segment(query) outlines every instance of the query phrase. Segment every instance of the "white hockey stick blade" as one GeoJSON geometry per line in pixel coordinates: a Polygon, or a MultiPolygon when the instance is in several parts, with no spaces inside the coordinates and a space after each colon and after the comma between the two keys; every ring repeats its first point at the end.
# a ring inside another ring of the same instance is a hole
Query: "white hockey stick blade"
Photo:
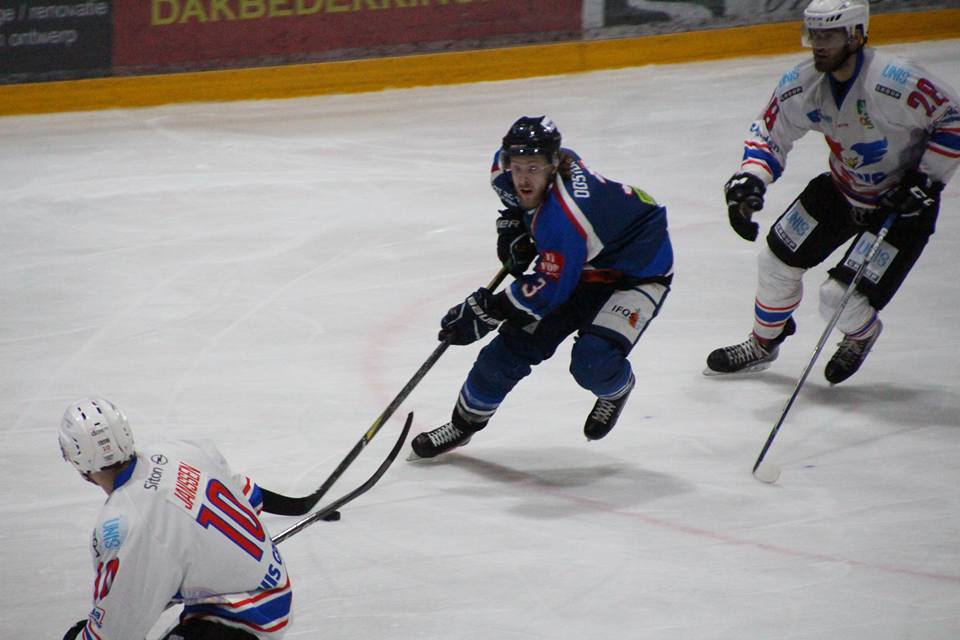
{"type": "Polygon", "coordinates": [[[763,482],[769,484],[775,484],[781,473],[780,467],[773,463],[765,461],[763,461],[753,473],[754,477],[763,482]]]}

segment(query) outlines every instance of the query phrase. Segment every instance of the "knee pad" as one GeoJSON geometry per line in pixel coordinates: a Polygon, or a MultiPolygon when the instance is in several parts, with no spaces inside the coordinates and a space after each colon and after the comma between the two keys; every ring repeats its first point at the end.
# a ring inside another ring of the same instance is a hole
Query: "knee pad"
{"type": "Polygon", "coordinates": [[[571,355],[570,372],[578,384],[598,396],[610,395],[624,386],[629,378],[631,369],[622,349],[611,341],[595,334],[585,333],[578,337],[573,347],[571,355]]]}
{"type": "MultiPolygon", "coordinates": [[[[859,291],[855,291],[847,302],[837,322],[837,328],[844,333],[853,333],[861,329],[871,321],[877,312],[864,294],[859,291]]],[[[848,287],[834,278],[828,277],[819,290],[819,312],[825,322],[830,322],[848,287]]]]}
{"type": "Polygon", "coordinates": [[[767,245],[758,255],[758,284],[756,294],[754,312],[754,334],[766,339],[775,339],[781,335],[789,319],[801,302],[803,294],[802,279],[805,269],[788,265],[778,258],[767,245]]]}
{"type": "Polygon", "coordinates": [[[758,297],[762,295],[773,300],[792,300],[802,298],[802,279],[805,269],[798,267],[789,266],[777,257],[767,245],[758,254],[758,272],[759,276],[758,297]]]}

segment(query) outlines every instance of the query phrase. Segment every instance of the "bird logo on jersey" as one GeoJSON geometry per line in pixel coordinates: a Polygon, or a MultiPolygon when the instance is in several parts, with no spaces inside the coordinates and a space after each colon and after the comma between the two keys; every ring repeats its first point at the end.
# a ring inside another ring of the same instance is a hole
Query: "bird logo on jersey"
{"type": "Polygon", "coordinates": [[[844,165],[852,169],[856,169],[878,163],[884,159],[888,149],[888,142],[886,138],[870,142],[863,142],[852,145],[848,151],[844,149],[842,143],[826,135],[826,140],[834,156],[840,159],[844,165]]]}

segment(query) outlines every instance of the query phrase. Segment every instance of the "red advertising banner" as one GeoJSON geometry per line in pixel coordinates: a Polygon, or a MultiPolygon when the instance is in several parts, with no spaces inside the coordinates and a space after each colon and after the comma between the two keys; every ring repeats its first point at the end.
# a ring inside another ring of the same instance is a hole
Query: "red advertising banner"
{"type": "Polygon", "coordinates": [[[114,0],[114,69],[119,72],[234,66],[254,62],[265,64],[381,55],[385,52],[404,53],[478,45],[478,41],[529,34],[539,41],[552,34],[578,37],[582,29],[582,0],[114,0]]]}

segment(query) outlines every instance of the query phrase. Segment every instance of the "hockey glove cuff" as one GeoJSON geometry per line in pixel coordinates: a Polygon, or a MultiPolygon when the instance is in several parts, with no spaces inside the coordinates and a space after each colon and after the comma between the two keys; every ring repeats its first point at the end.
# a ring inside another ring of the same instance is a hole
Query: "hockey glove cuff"
{"type": "Polygon", "coordinates": [[[879,206],[889,212],[896,212],[900,218],[909,218],[919,216],[926,210],[933,208],[939,203],[940,193],[944,187],[943,183],[933,181],[924,173],[912,170],[904,175],[899,184],[882,194],[879,206]]]}
{"type": "Polygon", "coordinates": [[[762,180],[749,173],[737,173],[724,185],[724,190],[730,225],[738,235],[749,241],[755,241],[758,235],[759,225],[752,221],[752,214],[761,210],[764,204],[763,198],[765,193],[766,187],[762,180]]]}
{"type": "Polygon", "coordinates": [[[62,640],[78,640],[87,622],[87,619],[84,619],[77,622],[67,631],[62,640]]]}
{"type": "Polygon", "coordinates": [[[497,327],[501,323],[503,318],[495,309],[494,298],[493,294],[487,288],[481,288],[472,294],[462,303],[450,308],[441,321],[441,329],[437,338],[442,341],[448,341],[454,345],[466,345],[475,342],[497,327]]]}

